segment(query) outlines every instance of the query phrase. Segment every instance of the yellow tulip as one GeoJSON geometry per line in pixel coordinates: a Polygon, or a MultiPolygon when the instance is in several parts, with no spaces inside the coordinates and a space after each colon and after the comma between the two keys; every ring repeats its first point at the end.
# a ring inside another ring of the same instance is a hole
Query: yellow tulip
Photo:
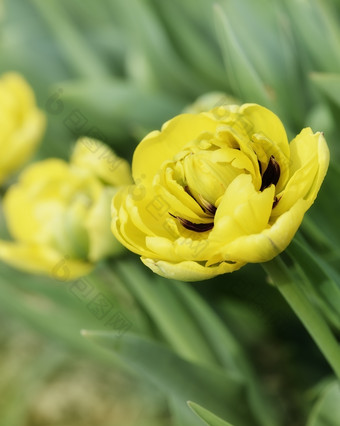
{"type": "Polygon", "coordinates": [[[33,164],[23,171],[17,184],[11,186],[5,195],[3,202],[4,213],[9,231],[15,241],[0,241],[0,258],[14,266],[30,272],[48,274],[63,280],[73,279],[88,273],[96,262],[103,258],[121,252],[122,246],[110,232],[110,206],[112,198],[118,188],[112,183],[117,182],[121,185],[132,183],[128,163],[115,155],[112,150],[100,142],[89,138],[78,140],[70,163],[57,159],[49,159],[33,164]],[[96,146],[96,151],[91,151],[91,146],[96,146]]]}
{"type": "Polygon", "coordinates": [[[0,81],[0,185],[12,173],[21,167],[32,155],[41,139],[45,129],[45,116],[36,106],[34,95],[30,87],[20,75],[15,73],[8,73],[3,75],[0,81]]]}
{"type": "Polygon", "coordinates": [[[203,280],[238,269],[249,262],[266,262],[282,252],[289,244],[301,223],[304,214],[314,201],[327,171],[329,160],[329,151],[322,133],[313,133],[310,128],[304,129],[289,145],[284,127],[276,115],[267,109],[255,104],[247,104],[240,106],[219,106],[208,112],[180,115],[167,122],[160,131],[155,131],[146,136],[135,150],[132,167],[135,184],[118,192],[113,199],[113,211],[112,230],[117,239],[129,249],[140,255],[145,265],[160,275],[185,281],[203,280]]]}

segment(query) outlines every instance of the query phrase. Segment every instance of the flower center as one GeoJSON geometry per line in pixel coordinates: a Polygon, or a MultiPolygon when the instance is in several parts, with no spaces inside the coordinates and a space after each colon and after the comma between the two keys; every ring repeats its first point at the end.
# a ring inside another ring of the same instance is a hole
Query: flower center
{"type": "MultiPolygon", "coordinates": [[[[196,223],[182,217],[169,212],[169,215],[177,219],[184,228],[199,233],[209,231],[214,227],[214,217],[217,209],[216,202],[223,194],[231,181],[243,171],[235,168],[229,163],[224,163],[211,164],[211,161],[202,161],[202,158],[195,159],[195,155],[188,155],[184,160],[185,180],[187,184],[183,187],[187,194],[191,196],[200,207],[207,218],[211,218],[212,222],[196,223]]],[[[264,173],[262,173],[262,167],[260,161],[258,161],[259,170],[262,180],[260,190],[261,192],[270,186],[278,183],[280,176],[280,166],[272,154],[264,173]]],[[[273,208],[276,206],[279,200],[275,197],[273,203],[273,208]]]]}

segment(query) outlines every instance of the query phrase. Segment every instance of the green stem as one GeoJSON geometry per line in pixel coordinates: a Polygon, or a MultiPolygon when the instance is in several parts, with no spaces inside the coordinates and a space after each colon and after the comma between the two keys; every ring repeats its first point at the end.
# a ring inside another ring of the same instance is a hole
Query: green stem
{"type": "Polygon", "coordinates": [[[275,285],[304,325],[327,360],[337,376],[340,380],[340,347],[326,322],[309,300],[307,296],[303,293],[295,282],[289,270],[279,256],[269,262],[262,264],[263,268],[269,275],[275,285]]]}

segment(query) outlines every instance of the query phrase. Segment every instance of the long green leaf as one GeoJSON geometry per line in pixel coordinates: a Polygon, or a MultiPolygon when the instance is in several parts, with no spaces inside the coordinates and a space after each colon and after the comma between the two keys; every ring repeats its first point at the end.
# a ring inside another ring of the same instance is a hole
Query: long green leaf
{"type": "Polygon", "coordinates": [[[315,72],[310,74],[310,79],[320,91],[339,106],[340,106],[340,73],[320,73],[315,72]]]}
{"type": "Polygon", "coordinates": [[[195,414],[203,420],[204,420],[207,425],[210,426],[233,426],[233,425],[223,420],[208,410],[197,404],[193,402],[189,401],[188,404],[189,406],[195,414]]]}
{"type": "Polygon", "coordinates": [[[217,30],[227,71],[227,75],[230,81],[230,86],[234,88],[237,92],[235,93],[240,99],[244,100],[257,102],[264,105],[270,105],[270,98],[264,84],[247,55],[236,36],[231,24],[226,14],[220,5],[215,4],[215,15],[217,30]]]}
{"type": "Polygon", "coordinates": [[[327,386],[323,393],[312,409],[308,421],[307,426],[338,426],[340,417],[340,392],[339,381],[333,382],[327,386]]]}
{"type": "Polygon", "coordinates": [[[303,279],[300,283],[305,291],[322,310],[324,315],[340,330],[340,274],[310,248],[304,243],[294,239],[288,249],[288,252],[294,263],[296,268],[303,279]]]}
{"type": "Polygon", "coordinates": [[[247,388],[249,404],[255,416],[263,426],[273,426],[279,422],[272,402],[266,399],[260,384],[243,350],[226,326],[212,309],[201,299],[197,293],[193,291],[189,285],[185,283],[174,282],[171,284],[180,296],[182,301],[185,305],[185,309],[191,314],[204,334],[208,345],[215,353],[220,363],[227,371],[231,371],[240,375],[243,379],[247,388]]]}
{"type": "Polygon", "coordinates": [[[217,361],[209,344],[202,333],[185,306],[177,296],[175,289],[170,282],[163,280],[154,280],[152,275],[142,267],[131,261],[121,261],[116,263],[115,269],[121,274],[131,291],[145,308],[146,311],[152,318],[157,327],[165,338],[180,355],[192,361],[199,363],[215,365],[217,361]]]}
{"type": "Polygon", "coordinates": [[[82,335],[109,349],[115,354],[120,356],[128,366],[140,376],[145,378],[153,383],[168,396],[177,399],[184,404],[189,400],[193,400],[219,415],[230,419],[236,424],[248,426],[255,426],[257,423],[249,411],[244,399],[244,385],[235,376],[221,370],[196,365],[183,359],[170,350],[159,344],[127,332],[120,339],[108,332],[84,330],[82,335]]]}
{"type": "Polygon", "coordinates": [[[114,137],[116,144],[123,145],[128,136],[134,135],[140,128],[144,128],[148,131],[160,128],[163,123],[177,114],[183,109],[185,102],[173,96],[142,89],[135,84],[122,80],[111,79],[98,82],[83,81],[79,82],[64,82],[55,87],[54,93],[61,93],[60,101],[62,102],[63,109],[60,115],[60,121],[75,135],[87,135],[99,138],[105,142],[110,142],[114,137]]]}

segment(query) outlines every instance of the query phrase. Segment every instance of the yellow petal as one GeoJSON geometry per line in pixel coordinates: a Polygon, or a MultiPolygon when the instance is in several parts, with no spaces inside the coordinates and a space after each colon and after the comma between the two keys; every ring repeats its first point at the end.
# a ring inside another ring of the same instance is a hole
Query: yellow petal
{"type": "Polygon", "coordinates": [[[291,176],[284,190],[278,195],[279,201],[273,211],[273,217],[276,217],[288,210],[301,198],[305,199],[309,201],[309,206],[313,203],[319,190],[328,168],[329,162],[329,151],[325,139],[321,133],[314,134],[310,128],[306,128],[290,143],[291,155],[291,165],[290,170],[291,176]]]}
{"type": "Polygon", "coordinates": [[[251,123],[251,127],[248,131],[249,134],[253,134],[260,133],[275,143],[286,157],[289,158],[289,146],[286,132],[282,123],[276,115],[265,107],[255,104],[245,104],[240,107],[239,113],[251,123]]]}
{"type": "Polygon", "coordinates": [[[138,254],[149,256],[153,256],[153,254],[146,246],[146,234],[134,224],[127,210],[126,211],[125,201],[126,197],[133,192],[134,186],[124,188],[117,192],[112,201],[112,216],[111,229],[114,235],[117,239],[120,242],[131,251],[138,254]]]}
{"type": "Polygon", "coordinates": [[[15,73],[6,73],[0,80],[0,149],[1,153],[0,158],[0,183],[10,174],[23,165],[32,155],[41,139],[46,126],[46,122],[45,115],[36,107],[34,96],[32,90],[23,78],[19,75],[15,73]]]}
{"type": "Polygon", "coordinates": [[[216,122],[209,117],[203,114],[191,115],[193,114],[183,114],[177,116],[164,124],[160,132],[156,131],[150,133],[143,139],[137,147],[134,153],[132,167],[134,180],[143,179],[146,185],[150,184],[155,174],[160,170],[161,166],[164,161],[172,159],[176,154],[182,150],[185,145],[194,140],[203,132],[214,132],[216,128],[216,122]]]}
{"type": "Polygon", "coordinates": [[[234,260],[238,262],[249,262],[253,263],[269,261],[283,251],[289,244],[294,236],[302,221],[304,215],[310,204],[305,200],[299,200],[292,208],[277,219],[271,227],[258,234],[246,235],[238,238],[226,245],[220,250],[225,252],[225,258],[234,260]]]}
{"type": "Polygon", "coordinates": [[[246,174],[238,176],[228,187],[215,214],[214,227],[210,234],[209,239],[217,245],[220,244],[224,245],[229,242],[245,234],[247,235],[260,232],[267,226],[272,208],[275,190],[273,185],[261,192],[256,191],[252,182],[251,176],[246,174]]]}
{"type": "Polygon", "coordinates": [[[109,187],[102,191],[101,195],[97,202],[91,208],[85,223],[86,228],[88,232],[89,242],[89,251],[88,256],[91,262],[96,262],[99,260],[112,255],[117,254],[123,251],[123,247],[113,235],[110,231],[111,225],[111,220],[110,207],[112,198],[116,191],[117,190],[109,187]]]}
{"type": "Polygon", "coordinates": [[[90,171],[101,179],[107,184],[109,184],[115,187],[117,186],[128,185],[132,183],[132,179],[130,167],[127,161],[117,156],[110,147],[109,147],[100,141],[85,137],[78,140],[76,144],[71,158],[71,162],[79,167],[82,167],[90,171]]]}
{"type": "Polygon", "coordinates": [[[13,266],[26,272],[47,275],[62,281],[72,280],[88,274],[93,269],[93,265],[89,263],[63,256],[58,252],[47,246],[43,246],[31,244],[23,244],[4,241],[0,241],[0,259],[5,262],[13,266]]]}
{"type": "Polygon", "coordinates": [[[207,267],[193,261],[185,261],[177,263],[173,263],[141,257],[141,261],[155,273],[166,278],[174,279],[187,282],[192,281],[197,281],[209,279],[221,274],[236,271],[245,264],[243,263],[237,263],[233,264],[224,262],[216,266],[211,266],[207,267]]]}

